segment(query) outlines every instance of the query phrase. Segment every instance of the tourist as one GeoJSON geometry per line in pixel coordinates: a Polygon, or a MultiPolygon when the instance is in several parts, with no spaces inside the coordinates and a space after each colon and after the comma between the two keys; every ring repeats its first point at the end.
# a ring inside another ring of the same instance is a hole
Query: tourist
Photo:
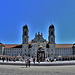
{"type": "Polygon", "coordinates": [[[35,65],[35,58],[33,58],[33,61],[35,65]]]}
{"type": "Polygon", "coordinates": [[[8,56],[7,58],[7,63],[8,61],[8,56]]]}
{"type": "Polygon", "coordinates": [[[30,60],[28,58],[28,64],[30,68],[30,60]]]}
{"type": "Polygon", "coordinates": [[[40,59],[38,59],[38,63],[40,63],[40,59]]]}
{"type": "Polygon", "coordinates": [[[25,61],[26,67],[27,69],[28,62],[27,58],[25,61]]]}
{"type": "Polygon", "coordinates": [[[56,58],[54,60],[56,63],[56,58]]]}
{"type": "Polygon", "coordinates": [[[3,56],[2,59],[4,63],[5,58],[3,56]]]}
{"type": "Polygon", "coordinates": [[[39,62],[40,64],[40,60],[39,58],[39,62]]]}

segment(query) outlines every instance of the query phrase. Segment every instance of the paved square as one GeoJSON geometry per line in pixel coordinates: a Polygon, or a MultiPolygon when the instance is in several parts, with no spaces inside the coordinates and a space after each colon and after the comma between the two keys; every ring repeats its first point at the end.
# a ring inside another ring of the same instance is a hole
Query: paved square
{"type": "Polygon", "coordinates": [[[9,65],[0,65],[0,75],[75,75],[75,66],[74,65],[72,66],[32,66],[29,68],[30,67],[26,68],[25,66],[17,66],[11,65],[13,66],[9,65]]]}

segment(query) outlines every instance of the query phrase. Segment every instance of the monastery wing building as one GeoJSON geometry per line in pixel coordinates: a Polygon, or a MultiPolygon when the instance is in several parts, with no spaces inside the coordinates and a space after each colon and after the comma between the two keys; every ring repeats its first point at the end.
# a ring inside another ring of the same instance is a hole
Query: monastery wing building
{"type": "Polygon", "coordinates": [[[13,56],[19,56],[17,55],[23,56],[21,57],[25,59],[26,58],[36,58],[38,62],[39,58],[41,60],[39,61],[44,61],[46,57],[47,58],[52,59],[56,58],[57,60],[70,59],[75,59],[75,44],[56,44],[55,41],[55,28],[53,24],[52,23],[49,27],[48,31],[49,35],[48,38],[48,42],[47,40],[43,38],[43,34],[39,32],[35,34],[35,38],[33,39],[29,42],[29,37],[28,33],[29,35],[29,30],[27,25],[24,25],[23,28],[22,43],[23,44],[4,44],[0,43],[0,55],[13,56]]]}

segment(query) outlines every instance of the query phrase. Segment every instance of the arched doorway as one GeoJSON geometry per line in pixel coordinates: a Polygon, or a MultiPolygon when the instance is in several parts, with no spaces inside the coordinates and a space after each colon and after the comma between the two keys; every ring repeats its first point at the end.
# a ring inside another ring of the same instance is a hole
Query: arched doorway
{"type": "Polygon", "coordinates": [[[39,49],[38,47],[37,54],[37,61],[38,63],[40,59],[40,62],[44,62],[45,58],[45,52],[43,48],[41,46],[39,49]]]}

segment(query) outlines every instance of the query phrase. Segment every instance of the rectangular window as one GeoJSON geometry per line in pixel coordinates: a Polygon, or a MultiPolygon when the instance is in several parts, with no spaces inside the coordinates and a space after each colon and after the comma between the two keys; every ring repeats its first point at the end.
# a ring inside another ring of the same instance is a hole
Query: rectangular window
{"type": "Polygon", "coordinates": [[[53,49],[51,49],[51,52],[53,52],[53,49]]]}
{"type": "Polygon", "coordinates": [[[25,51],[26,53],[26,48],[25,51]]]}

